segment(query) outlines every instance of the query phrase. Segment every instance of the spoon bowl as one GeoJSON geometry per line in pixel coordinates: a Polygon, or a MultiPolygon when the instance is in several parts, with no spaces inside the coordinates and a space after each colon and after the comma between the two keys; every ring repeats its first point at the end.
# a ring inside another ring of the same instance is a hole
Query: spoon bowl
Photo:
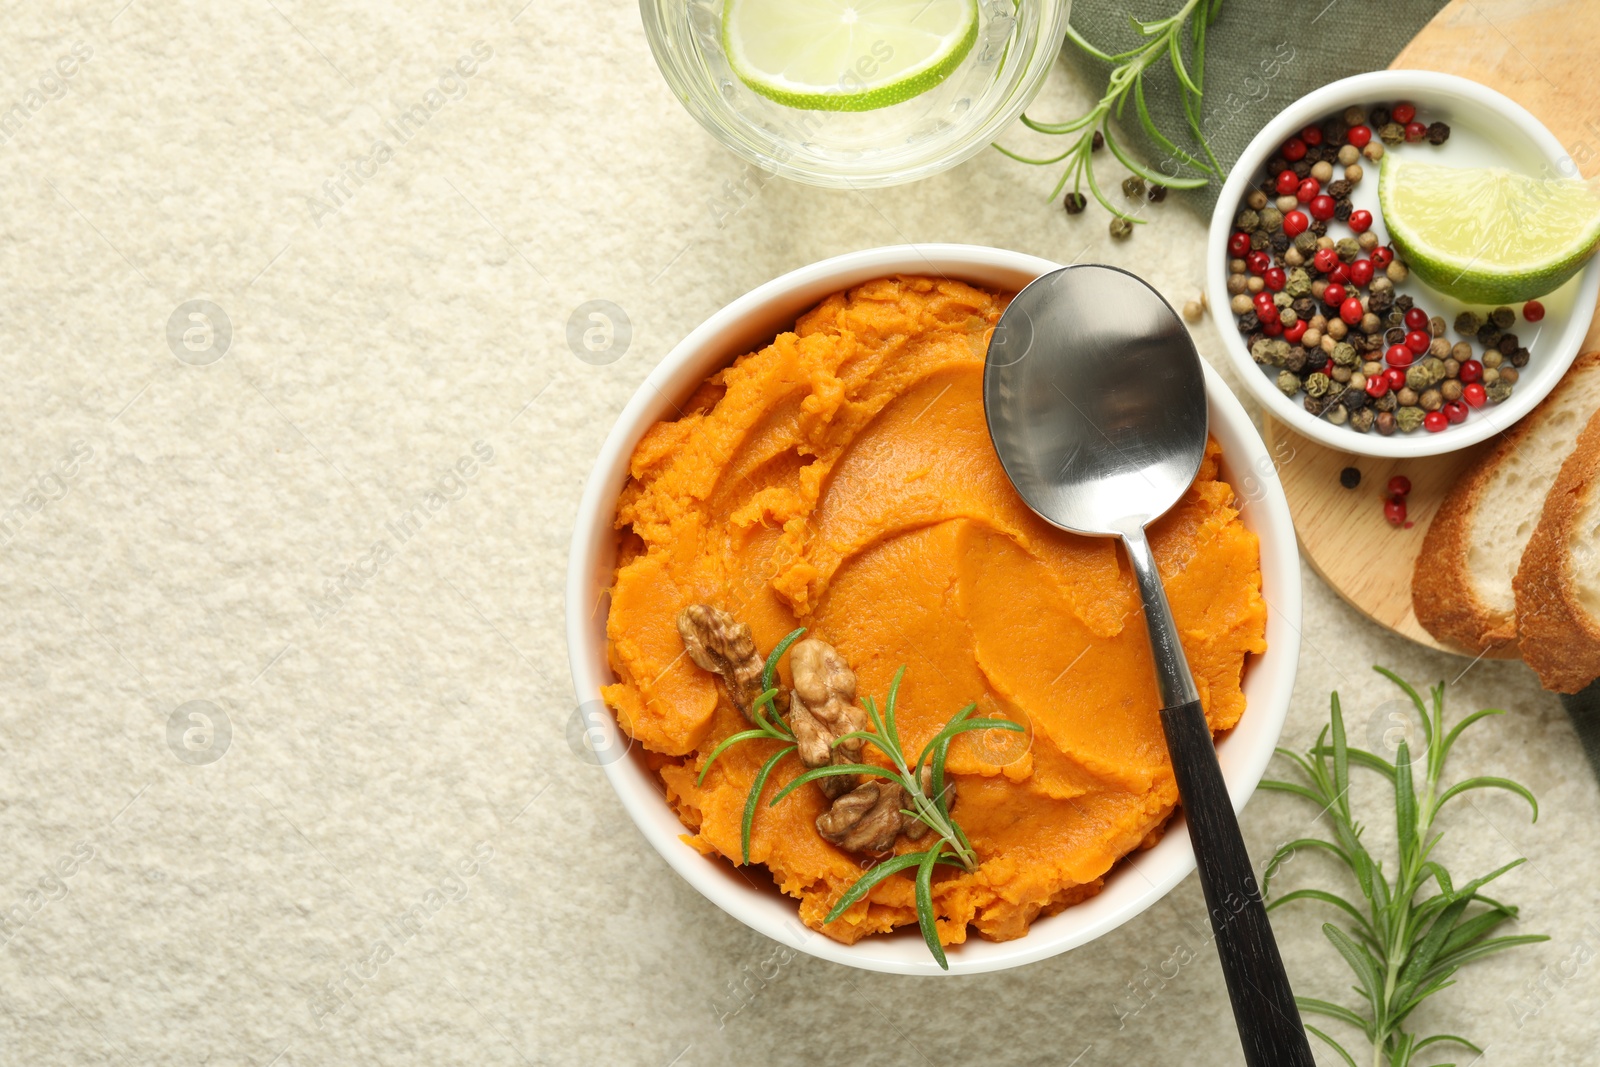
{"type": "Polygon", "coordinates": [[[1184,326],[1163,298],[1135,275],[1105,265],[1066,266],[1037,278],[1015,297],[994,330],[984,376],[984,402],[989,429],[1005,471],[1027,504],[1050,523],[1072,533],[1119,537],[1169,511],[1193,481],[1204,454],[1207,434],[1207,400],[1202,362],[1184,326]]]}

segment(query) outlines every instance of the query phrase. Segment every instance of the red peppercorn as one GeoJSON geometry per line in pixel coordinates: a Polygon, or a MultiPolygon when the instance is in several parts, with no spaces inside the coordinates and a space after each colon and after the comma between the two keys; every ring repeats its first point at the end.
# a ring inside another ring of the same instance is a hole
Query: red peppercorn
{"type": "Polygon", "coordinates": [[[1298,137],[1292,137],[1281,147],[1281,153],[1285,159],[1292,163],[1303,159],[1307,153],[1307,144],[1298,137]]]}
{"type": "Polygon", "coordinates": [[[1410,348],[1403,344],[1396,344],[1389,347],[1386,352],[1386,361],[1391,367],[1400,368],[1408,367],[1415,361],[1415,355],[1410,348]]]}
{"type": "Polygon", "coordinates": [[[1415,106],[1408,102],[1399,102],[1391,110],[1392,120],[1403,125],[1411,123],[1415,117],[1416,111],[1415,106]]]}
{"type": "Polygon", "coordinates": [[[1264,290],[1255,294],[1254,305],[1259,313],[1263,309],[1272,309],[1277,307],[1269,291],[1264,290]]]}
{"type": "Polygon", "coordinates": [[[1371,227],[1373,220],[1371,212],[1366,210],[1356,210],[1351,212],[1347,221],[1350,228],[1357,233],[1365,232],[1371,227]]]}
{"type": "Polygon", "coordinates": [[[1410,493],[1412,486],[1408,477],[1401,475],[1392,476],[1387,485],[1387,491],[1389,495],[1403,497],[1410,493]]]}
{"type": "Polygon", "coordinates": [[[1480,382],[1483,374],[1483,365],[1479,360],[1470,359],[1462,362],[1459,369],[1459,378],[1464,383],[1480,382]]]}
{"type": "Polygon", "coordinates": [[[1286,274],[1284,270],[1278,267],[1272,267],[1264,272],[1263,279],[1267,289],[1275,292],[1283,290],[1286,284],[1286,274]]]}
{"type": "Polygon", "coordinates": [[[1409,330],[1423,331],[1429,327],[1429,316],[1420,309],[1413,307],[1404,314],[1404,326],[1409,330]]]}
{"type": "Polygon", "coordinates": [[[1331,283],[1325,288],[1322,299],[1327,305],[1338,308],[1342,305],[1346,297],[1346,291],[1343,285],[1336,283],[1331,283]]]}
{"type": "Polygon", "coordinates": [[[1251,240],[1249,235],[1240,231],[1234,233],[1229,240],[1229,251],[1231,255],[1237,258],[1246,256],[1251,250],[1251,240]]]}
{"type": "Polygon", "coordinates": [[[1315,178],[1308,178],[1298,184],[1295,194],[1298,201],[1303,204],[1307,204],[1320,193],[1320,184],[1315,178]]]}
{"type": "Polygon", "coordinates": [[[1405,141],[1412,143],[1419,142],[1425,138],[1427,131],[1426,125],[1419,122],[1413,121],[1405,124],[1405,141]]]}
{"type": "Polygon", "coordinates": [[[1370,256],[1376,269],[1382,269],[1387,267],[1394,259],[1394,254],[1392,249],[1386,246],[1381,246],[1373,250],[1370,254],[1370,256]]]}
{"type": "Polygon", "coordinates": [[[1317,250],[1313,259],[1313,265],[1319,272],[1327,273],[1334,269],[1340,262],[1336,251],[1331,247],[1317,250]]]}
{"type": "Polygon", "coordinates": [[[1366,393],[1373,398],[1378,398],[1386,395],[1389,391],[1390,386],[1386,376],[1379,374],[1367,378],[1364,387],[1366,393]]]}
{"type": "Polygon", "coordinates": [[[1402,527],[1406,524],[1407,505],[1403,497],[1392,496],[1385,500],[1384,511],[1386,520],[1392,525],[1398,527],[1402,527]]]}
{"type": "Polygon", "coordinates": [[[1480,383],[1475,382],[1463,386],[1462,400],[1472,408],[1483,407],[1487,399],[1485,387],[1480,383]]]}
{"type": "Polygon", "coordinates": [[[1276,337],[1283,334],[1284,328],[1279,321],[1275,320],[1271,322],[1262,321],[1262,332],[1266,335],[1272,337],[1276,337]]]}
{"type": "Polygon", "coordinates": [[[1326,221],[1333,218],[1336,210],[1336,203],[1332,197],[1324,193],[1313,198],[1308,205],[1308,210],[1313,217],[1319,220],[1326,221]]]}
{"type": "Polygon", "coordinates": [[[1397,392],[1406,385],[1406,373],[1402,368],[1391,366],[1383,372],[1383,376],[1388,380],[1391,389],[1397,392]]]}
{"type": "Polygon", "coordinates": [[[1295,323],[1284,328],[1283,333],[1283,337],[1288,341],[1292,343],[1296,343],[1300,342],[1308,327],[1308,322],[1304,319],[1298,319],[1295,323]]]}
{"type": "Polygon", "coordinates": [[[1299,186],[1300,178],[1293,170],[1285,169],[1277,176],[1275,189],[1278,195],[1293,195],[1299,186]]]}
{"type": "Polygon", "coordinates": [[[1424,416],[1424,428],[1429,432],[1435,433],[1444,430],[1448,424],[1448,420],[1443,411],[1431,411],[1424,416]]]}
{"type": "Polygon", "coordinates": [[[1285,234],[1292,238],[1306,231],[1310,225],[1309,220],[1304,213],[1296,210],[1288,212],[1284,217],[1282,225],[1285,234]]]}
{"type": "Polygon", "coordinates": [[[1271,264],[1271,256],[1263,250],[1257,250],[1250,253],[1246,258],[1248,270],[1255,274],[1263,274],[1271,264]]]}
{"type": "Polygon", "coordinates": [[[1431,337],[1425,332],[1418,330],[1411,330],[1405,337],[1405,345],[1415,353],[1420,355],[1428,351],[1431,343],[1431,337]]]}
{"type": "Polygon", "coordinates": [[[1351,279],[1348,268],[1342,263],[1337,262],[1328,273],[1328,280],[1331,282],[1337,282],[1341,284],[1347,284],[1351,279]]]}
{"type": "Polygon", "coordinates": [[[1370,128],[1364,125],[1359,125],[1350,128],[1347,132],[1346,137],[1347,142],[1357,148],[1364,148],[1370,141],[1372,134],[1370,128]]]}
{"type": "Polygon", "coordinates": [[[1446,402],[1441,409],[1451,424],[1459,424],[1467,419],[1468,411],[1467,405],[1459,400],[1446,402]]]}
{"type": "Polygon", "coordinates": [[[1349,265],[1348,269],[1350,280],[1359,287],[1366,287],[1371,281],[1374,274],[1374,267],[1370,260],[1363,259],[1355,261],[1349,265]]]}
{"type": "Polygon", "coordinates": [[[1340,317],[1346,324],[1355,325],[1361,321],[1365,311],[1359,298],[1350,295],[1339,306],[1340,317]]]}
{"type": "Polygon", "coordinates": [[[1323,142],[1323,133],[1319,127],[1312,125],[1304,128],[1299,135],[1301,139],[1308,145],[1314,146],[1319,145],[1323,142]]]}
{"type": "Polygon", "coordinates": [[[1264,324],[1277,324],[1281,321],[1278,309],[1275,304],[1258,305],[1256,312],[1259,321],[1264,324]]]}
{"type": "Polygon", "coordinates": [[[1530,300],[1523,305],[1523,318],[1529,323],[1541,321],[1545,314],[1545,309],[1541,302],[1534,300],[1530,300]]]}

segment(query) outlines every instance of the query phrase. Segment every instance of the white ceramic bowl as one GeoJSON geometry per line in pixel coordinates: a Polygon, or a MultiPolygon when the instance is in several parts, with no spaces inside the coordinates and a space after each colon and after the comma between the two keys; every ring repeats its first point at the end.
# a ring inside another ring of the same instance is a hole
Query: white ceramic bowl
{"type": "MultiPolygon", "coordinates": [[[[605,442],[580,502],[569,558],[566,617],[570,659],[580,710],[603,768],[630,816],[670,866],[711,901],[753,929],[821,958],[870,970],[910,974],[941,974],[915,931],[843,945],[810,930],[798,921],[796,901],[777,893],[764,869],[738,870],[723,860],[704,857],[679,839],[685,829],[664,799],[661,786],[600,703],[600,687],[613,680],[607,664],[604,629],[613,564],[615,507],[635,446],[649,426],[673,413],[673,402],[687,396],[706,376],[793,326],[797,317],[829,294],[880,276],[899,273],[949,276],[999,290],[1016,290],[1057,264],[1019,253],[977,246],[936,244],[887,247],[851,253],[799,269],[752,290],[711,317],[672,350],[632,397],[605,442]]],[[[1250,660],[1245,679],[1247,709],[1238,726],[1218,744],[1220,761],[1236,810],[1251,796],[1274,750],[1288,707],[1300,646],[1301,585],[1296,538],[1274,464],[1243,408],[1216,374],[1207,368],[1210,429],[1223,447],[1225,473],[1240,494],[1242,518],[1260,537],[1264,595],[1269,605],[1267,652],[1250,660]]],[[[1036,923],[1024,938],[1000,943],[973,939],[949,951],[950,974],[975,973],[1007,968],[1049,957],[1094,939],[1153,905],[1193,869],[1194,859],[1184,822],[1178,817],[1158,845],[1117,866],[1098,896],[1036,923]]]]}
{"type": "MultiPolygon", "coordinates": [[[[1210,227],[1207,250],[1209,303],[1216,311],[1226,350],[1246,387],[1271,416],[1317,442],[1342,451],[1384,457],[1413,457],[1439,454],[1471,445],[1507,430],[1550,392],[1579,353],[1600,293],[1600,256],[1554,293],[1540,298],[1548,313],[1540,324],[1518,321],[1513,330],[1532,355],[1507,401],[1472,411],[1466,421],[1434,434],[1423,430],[1384,437],[1374,432],[1364,434],[1310,415],[1302,407],[1303,395],[1288,399],[1275,386],[1276,369],[1268,372],[1254,362],[1227,309],[1227,245],[1234,219],[1253,178],[1283,141],[1309,124],[1318,123],[1356,103],[1367,107],[1407,100],[1417,107],[1420,122],[1444,121],[1452,127],[1451,139],[1443,146],[1407,145],[1400,148],[1414,158],[1460,167],[1501,166],[1533,175],[1576,176],[1577,167],[1555,136],[1525,109],[1496,91],[1464,78],[1426,71],[1392,70],[1358,75],[1323,86],[1295,102],[1267,124],[1246,149],[1224,185],[1210,227]]],[[[1449,324],[1466,305],[1429,289],[1413,276],[1403,286],[1430,315],[1442,315],[1449,324]]],[[[1351,194],[1355,206],[1372,211],[1380,240],[1389,243],[1378,205],[1378,168],[1363,161],[1367,175],[1351,194]]],[[[1458,341],[1452,327],[1446,337],[1458,341]]]]}

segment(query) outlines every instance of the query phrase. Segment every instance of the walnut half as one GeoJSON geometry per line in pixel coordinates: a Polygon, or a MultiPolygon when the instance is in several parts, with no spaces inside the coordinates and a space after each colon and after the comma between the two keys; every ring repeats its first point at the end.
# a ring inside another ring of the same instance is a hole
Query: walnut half
{"type": "Polygon", "coordinates": [[[758,653],[749,627],[729,614],[707,604],[693,604],[682,609],[677,618],[677,628],[690,658],[700,667],[721,677],[734,704],[748,717],[753,703],[760,694],[764,661],[758,653]]]}
{"type": "MultiPolygon", "coordinates": [[[[801,761],[810,769],[826,765],[856,763],[860,760],[862,740],[851,738],[834,745],[838,738],[853,731],[864,731],[868,726],[866,712],[855,704],[856,678],[851,668],[831,645],[814,637],[798,642],[789,652],[794,687],[787,721],[796,738],[801,761]]],[[[851,791],[858,784],[852,775],[820,779],[818,783],[827,797],[835,798],[851,791]]]]}

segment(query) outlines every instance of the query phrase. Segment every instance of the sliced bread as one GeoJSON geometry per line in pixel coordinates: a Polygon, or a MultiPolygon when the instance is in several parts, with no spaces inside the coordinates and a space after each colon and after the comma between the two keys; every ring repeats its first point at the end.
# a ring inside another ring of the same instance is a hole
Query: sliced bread
{"type": "Polygon", "coordinates": [[[1513,583],[1521,654],[1547,689],[1574,694],[1600,675],[1600,412],[1591,417],[1546,498],[1542,514],[1525,551],[1513,583]]]}
{"type": "Polygon", "coordinates": [[[1413,607],[1420,624],[1437,638],[1477,653],[1517,640],[1514,576],[1542,511],[1544,500],[1591,414],[1600,408],[1600,351],[1580,356],[1550,395],[1528,415],[1500,436],[1498,445],[1447,496],[1428,529],[1412,580],[1413,607]]]}

